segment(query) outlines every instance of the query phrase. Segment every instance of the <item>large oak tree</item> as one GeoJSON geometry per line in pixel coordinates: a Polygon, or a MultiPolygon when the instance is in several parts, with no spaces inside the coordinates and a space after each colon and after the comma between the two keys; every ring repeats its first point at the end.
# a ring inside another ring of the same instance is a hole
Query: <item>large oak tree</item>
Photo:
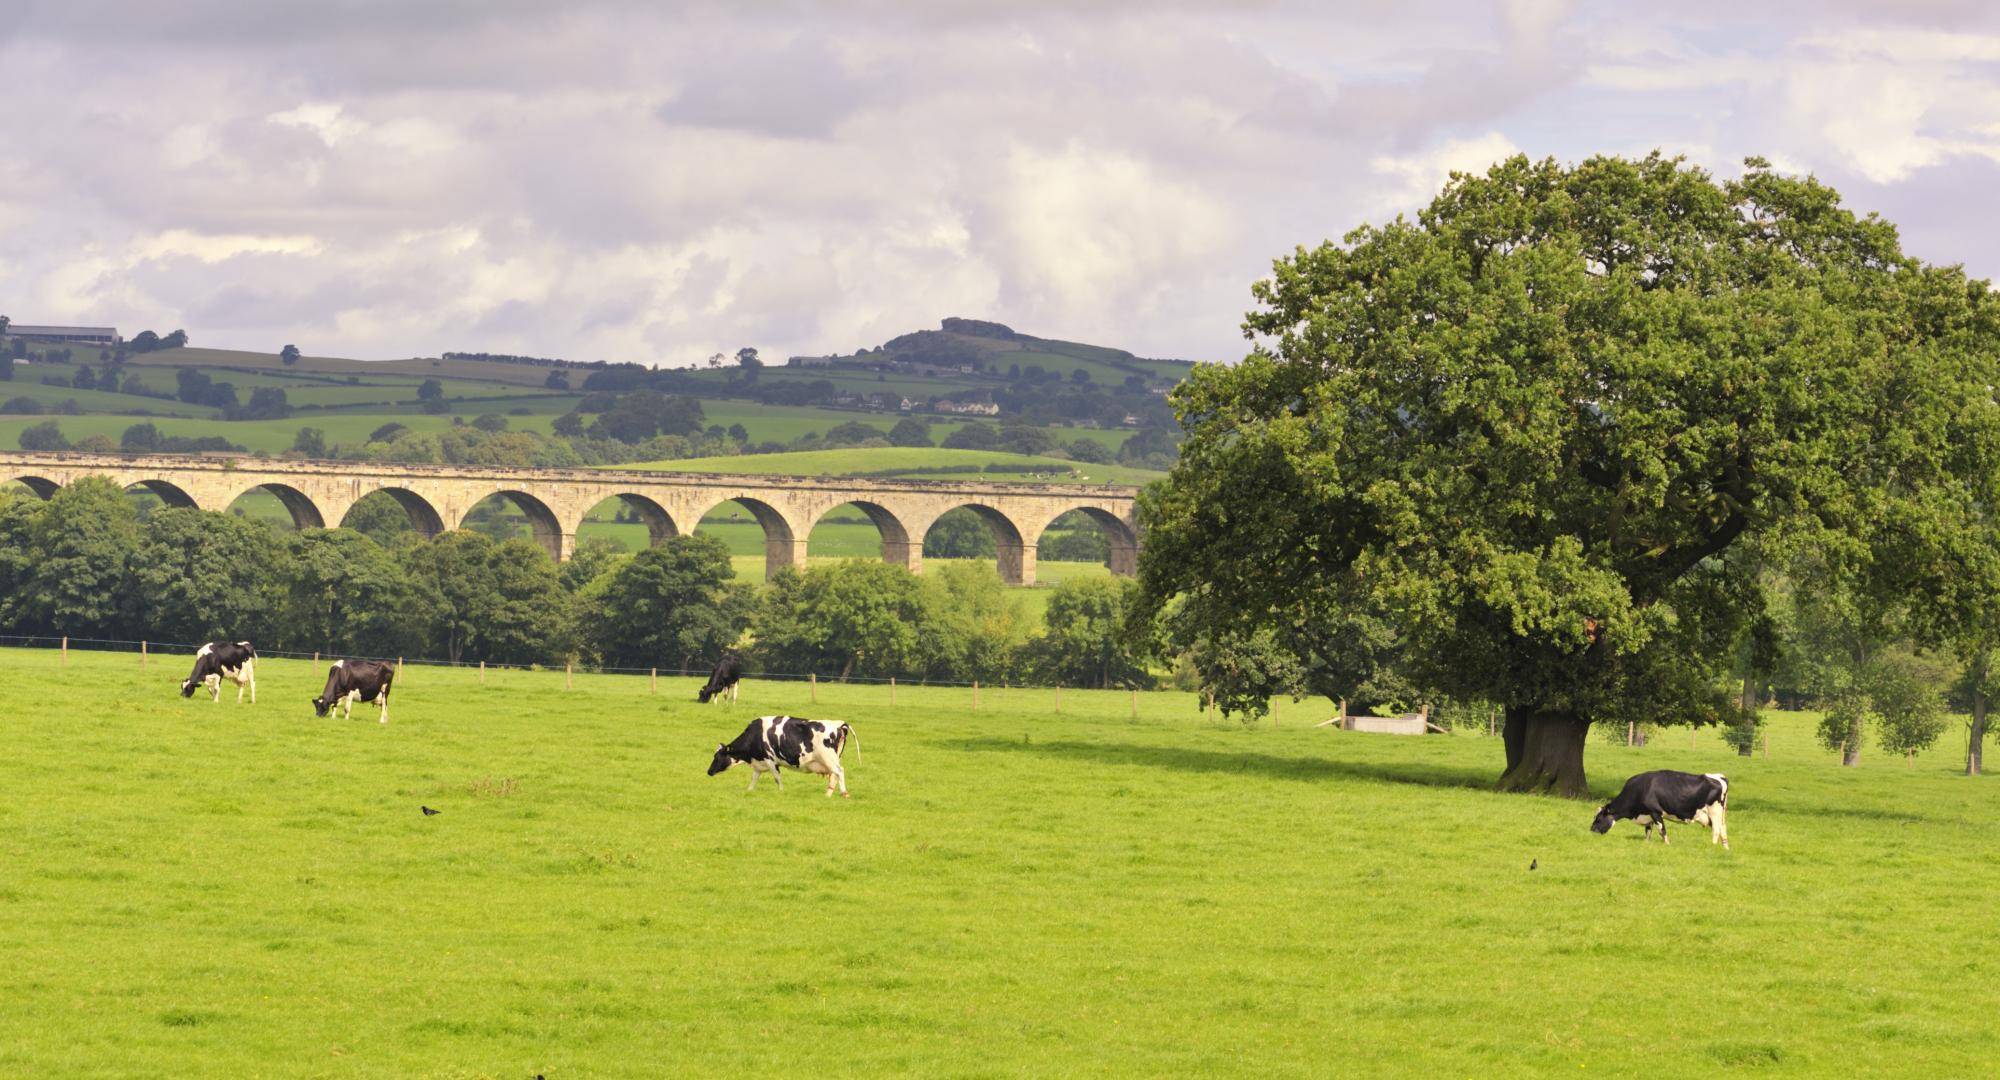
{"type": "MultiPolygon", "coordinates": [[[[1996,306],[1986,284],[1903,255],[1892,224],[1848,211],[1828,186],[1777,174],[1758,159],[1731,182],[1657,154],[1639,161],[1597,157],[1572,167],[1514,157],[1480,176],[1456,175],[1425,211],[1279,260],[1244,328],[1256,345],[1240,365],[1202,367],[1173,396],[1187,437],[1170,478],[1144,496],[1143,582],[1154,605],[1199,609],[1204,636],[1272,634],[1325,671],[1363,678],[1340,644],[1356,620],[1379,620],[1396,634],[1399,670],[1432,693],[1505,703],[1505,788],[1587,795],[1582,748],[1593,721],[1718,722],[1728,713],[1728,670],[1744,627],[1763,612],[1759,559],[1808,543],[1875,597],[1928,597],[1911,624],[1918,640],[1944,641],[1994,595],[1953,576],[2000,473],[1996,306]]],[[[1223,686],[1252,709],[1253,692],[1295,688],[1223,686]]]]}

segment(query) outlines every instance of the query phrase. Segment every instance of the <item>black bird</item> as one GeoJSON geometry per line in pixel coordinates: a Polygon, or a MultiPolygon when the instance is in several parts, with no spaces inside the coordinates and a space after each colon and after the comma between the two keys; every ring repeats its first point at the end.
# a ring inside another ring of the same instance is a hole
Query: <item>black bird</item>
{"type": "Polygon", "coordinates": [[[422,813],[426,816],[433,816],[438,814],[441,812],[426,806],[420,806],[422,813]]]}
{"type": "Polygon", "coordinates": [[[1531,858],[1530,870],[1536,870],[1538,861],[1537,859],[1531,858]]]}

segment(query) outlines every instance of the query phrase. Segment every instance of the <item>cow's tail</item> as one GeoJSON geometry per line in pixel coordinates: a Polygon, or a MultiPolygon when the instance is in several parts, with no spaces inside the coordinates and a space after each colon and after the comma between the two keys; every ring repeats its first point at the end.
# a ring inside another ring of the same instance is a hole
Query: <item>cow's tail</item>
{"type": "Polygon", "coordinates": [[[857,734],[851,724],[844,724],[846,731],[847,739],[853,746],[855,753],[855,759],[858,764],[860,755],[857,734]]]}

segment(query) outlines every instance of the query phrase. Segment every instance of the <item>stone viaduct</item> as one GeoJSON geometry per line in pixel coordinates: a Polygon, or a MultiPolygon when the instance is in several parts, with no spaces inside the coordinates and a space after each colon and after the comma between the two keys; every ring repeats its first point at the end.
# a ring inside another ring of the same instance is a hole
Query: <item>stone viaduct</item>
{"type": "Polygon", "coordinates": [[[1000,576],[1013,585],[1034,583],[1038,540],[1051,521],[1074,509],[1089,515],[1110,539],[1112,572],[1129,576],[1137,570],[1136,488],[1094,485],[826,478],[653,472],[604,469],[546,469],[265,459],[242,457],[0,451],[0,484],[16,479],[44,497],[82,476],[102,475],[127,488],[146,488],[170,505],[223,511],[240,497],[260,489],[278,497],[299,529],[338,526],[357,501],[376,491],[386,492],[402,506],[417,531],[429,537],[461,525],[473,507],[494,494],[503,496],[530,520],[537,542],[559,561],[570,556],[583,518],[608,499],[620,500],[651,528],[653,542],[693,529],[706,513],[731,499],[747,507],[765,530],[767,572],[804,562],[808,537],[817,521],[838,506],[854,503],[878,526],[883,560],[920,571],[923,538],[942,513],[963,506],[980,515],[996,538],[1000,576]]]}

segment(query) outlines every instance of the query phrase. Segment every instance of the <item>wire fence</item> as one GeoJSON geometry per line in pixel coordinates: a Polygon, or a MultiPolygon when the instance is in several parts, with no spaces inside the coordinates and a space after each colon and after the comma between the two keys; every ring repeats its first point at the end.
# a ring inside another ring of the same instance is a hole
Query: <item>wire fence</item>
{"type": "MultiPolygon", "coordinates": [[[[928,679],[912,681],[895,677],[824,676],[816,672],[743,671],[741,679],[806,684],[816,696],[819,686],[861,685],[887,688],[889,704],[894,704],[897,689],[955,688],[970,691],[975,709],[983,692],[1036,691],[1051,692],[1055,709],[1060,712],[1062,693],[1129,693],[1133,717],[1139,715],[1139,689],[1132,687],[1085,688],[1007,681],[997,683],[928,679]]],[[[415,666],[501,673],[511,671],[562,674],[568,681],[576,675],[600,674],[647,677],[656,685],[659,677],[706,678],[709,672],[690,668],[626,667],[603,665],[504,664],[419,657],[378,656],[258,649],[257,657],[311,661],[346,659],[393,663],[401,667],[415,666]]],[[[51,649],[67,654],[70,649],[135,654],[145,663],[153,659],[188,659],[205,643],[38,635],[0,635],[0,647],[51,649]]],[[[1205,698],[1186,691],[1204,713],[1215,712],[1205,698]]]]}

